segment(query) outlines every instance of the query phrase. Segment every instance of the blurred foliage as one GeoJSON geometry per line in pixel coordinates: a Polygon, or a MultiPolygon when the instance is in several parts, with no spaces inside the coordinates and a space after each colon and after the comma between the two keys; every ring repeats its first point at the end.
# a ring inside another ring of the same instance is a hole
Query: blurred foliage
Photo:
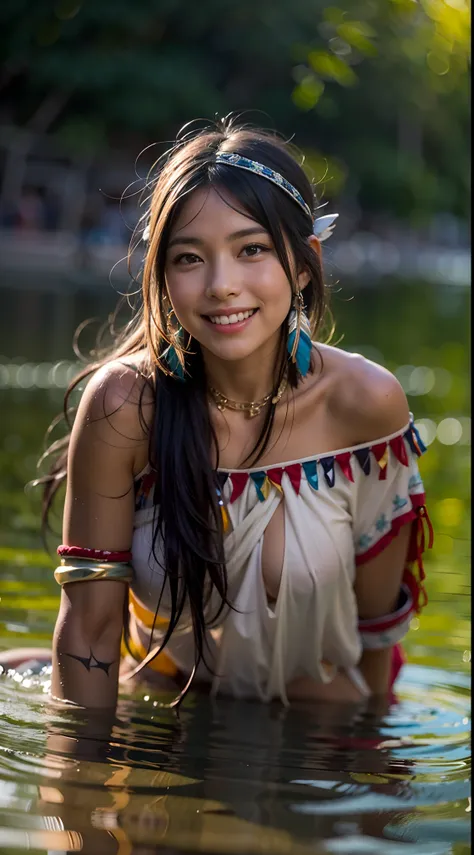
{"type": "MultiPolygon", "coordinates": [[[[433,287],[419,282],[404,284],[386,281],[377,288],[353,287],[348,281],[342,289],[334,285],[333,307],[337,325],[337,338],[344,334],[341,344],[344,348],[361,352],[395,372],[400,365],[427,366],[439,372],[440,381],[426,394],[408,397],[416,419],[428,418],[437,424],[448,415],[461,419],[470,413],[469,355],[467,349],[469,318],[469,296],[466,289],[433,287]]],[[[41,442],[49,422],[61,410],[62,390],[30,390],[12,389],[1,391],[6,402],[0,429],[0,571],[2,579],[2,600],[0,608],[0,648],[27,643],[49,644],[60,592],[52,576],[55,558],[42,551],[39,533],[40,496],[38,490],[24,491],[25,483],[35,477],[35,464],[42,449],[41,442]]],[[[414,622],[406,644],[410,660],[429,665],[468,671],[470,666],[470,450],[464,435],[462,442],[446,445],[435,439],[419,463],[428,496],[428,505],[435,532],[435,547],[425,557],[429,605],[414,622]]],[[[44,352],[46,334],[44,330],[32,344],[31,359],[40,359],[44,352]]],[[[77,304],[70,323],[75,326],[85,314],[86,301],[77,304]]],[[[57,512],[53,521],[58,536],[50,541],[53,548],[60,539],[60,520],[57,512]]],[[[71,357],[70,353],[56,352],[53,358],[71,357]]]]}
{"type": "Polygon", "coordinates": [[[435,211],[447,211],[466,218],[468,202],[468,116],[469,8],[466,0],[350,0],[341,9],[318,0],[262,0],[257,4],[249,1],[209,0],[195,5],[178,0],[93,0],[59,0],[55,4],[49,0],[3,0],[0,11],[3,104],[3,121],[51,133],[78,153],[94,154],[112,149],[137,150],[153,141],[172,138],[180,125],[200,115],[208,119],[235,110],[251,110],[248,119],[263,125],[273,124],[288,136],[295,134],[298,144],[309,153],[309,163],[327,198],[342,193],[368,211],[388,210],[420,226],[435,211]]]}

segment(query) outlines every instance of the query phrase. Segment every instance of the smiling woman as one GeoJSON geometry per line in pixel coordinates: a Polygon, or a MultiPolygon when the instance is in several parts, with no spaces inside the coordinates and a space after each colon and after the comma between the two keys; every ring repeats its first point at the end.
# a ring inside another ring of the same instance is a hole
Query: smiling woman
{"type": "Polygon", "coordinates": [[[348,354],[321,341],[328,300],[322,274],[321,241],[330,235],[336,215],[316,218],[317,202],[312,186],[292,153],[277,137],[226,122],[179,139],[160,164],[146,220],[147,249],[142,278],[142,307],[111,353],[77,377],[66,397],[82,378],[90,376],[70,433],[45,484],[45,519],[59,483],[68,477],[60,566],[55,574],[63,592],[53,643],[53,695],[85,706],[114,706],[119,679],[138,678],[176,687],[178,704],[191,684],[237,697],[288,702],[295,698],[357,701],[389,691],[402,662],[399,645],[415,612],[423,606],[423,524],[429,525],[417,460],[423,449],[399,383],[388,371],[360,356],[348,354]]]}

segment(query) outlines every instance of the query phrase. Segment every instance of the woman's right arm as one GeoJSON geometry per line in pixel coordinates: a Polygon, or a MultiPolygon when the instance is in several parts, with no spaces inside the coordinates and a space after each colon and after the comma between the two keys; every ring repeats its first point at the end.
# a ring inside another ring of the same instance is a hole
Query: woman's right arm
{"type": "MultiPolygon", "coordinates": [[[[67,485],[63,527],[63,541],[65,545],[114,551],[130,551],[132,540],[134,505],[133,479],[137,461],[149,442],[140,424],[138,404],[141,380],[137,379],[135,370],[114,361],[91,379],[83,395],[74,424],[69,447],[67,485]]],[[[51,692],[53,697],[91,708],[114,708],[117,700],[121,640],[125,599],[129,593],[126,582],[111,580],[93,580],[67,583],[62,588],[59,612],[53,638],[53,667],[51,692]]]]}

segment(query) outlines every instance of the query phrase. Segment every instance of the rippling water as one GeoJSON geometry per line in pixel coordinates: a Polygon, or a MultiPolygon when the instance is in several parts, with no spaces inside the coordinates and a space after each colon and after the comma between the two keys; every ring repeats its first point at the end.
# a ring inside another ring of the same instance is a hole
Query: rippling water
{"type": "Polygon", "coordinates": [[[164,695],[121,697],[114,722],[88,717],[84,711],[52,709],[47,698],[48,668],[38,676],[5,674],[0,680],[0,704],[4,713],[0,766],[0,852],[26,850],[53,853],[80,851],[97,855],[159,852],[260,853],[326,853],[463,855],[469,852],[469,677],[420,666],[407,666],[399,685],[398,702],[385,710],[326,704],[284,707],[223,700],[213,701],[199,695],[191,696],[179,715],[158,706],[164,695]]]}

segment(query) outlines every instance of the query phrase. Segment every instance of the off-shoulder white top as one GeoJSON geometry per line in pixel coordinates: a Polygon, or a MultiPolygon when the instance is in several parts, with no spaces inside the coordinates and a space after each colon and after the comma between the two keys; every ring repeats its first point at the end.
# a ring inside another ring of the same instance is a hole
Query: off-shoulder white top
{"type": "MultiPolygon", "coordinates": [[[[400,431],[368,445],[360,445],[263,469],[218,470],[231,525],[225,541],[230,600],[236,608],[223,612],[218,625],[208,630],[209,658],[215,677],[201,664],[196,677],[212,682],[212,692],[222,692],[238,698],[256,698],[266,702],[277,697],[287,704],[286,688],[293,679],[305,676],[327,684],[342,668],[365,695],[369,691],[357,667],[363,649],[354,586],[356,566],[377,555],[406,523],[417,523],[426,499],[416,460],[425,449],[412,420],[400,431]],[[284,559],[277,601],[269,606],[261,571],[261,549],[266,528],[280,502],[285,502],[284,559]]],[[[154,474],[146,469],[136,482],[136,509],[132,551],[135,576],[132,586],[133,597],[144,607],[154,613],[163,588],[159,614],[163,619],[153,635],[153,646],[159,643],[169,610],[169,597],[162,570],[151,553],[154,474]]],[[[190,674],[196,658],[189,615],[184,613],[165,650],[184,674],[190,674]]],[[[151,632],[139,618],[136,627],[142,645],[148,650],[151,632]]],[[[211,599],[209,615],[216,612],[216,600],[211,599]]]]}

